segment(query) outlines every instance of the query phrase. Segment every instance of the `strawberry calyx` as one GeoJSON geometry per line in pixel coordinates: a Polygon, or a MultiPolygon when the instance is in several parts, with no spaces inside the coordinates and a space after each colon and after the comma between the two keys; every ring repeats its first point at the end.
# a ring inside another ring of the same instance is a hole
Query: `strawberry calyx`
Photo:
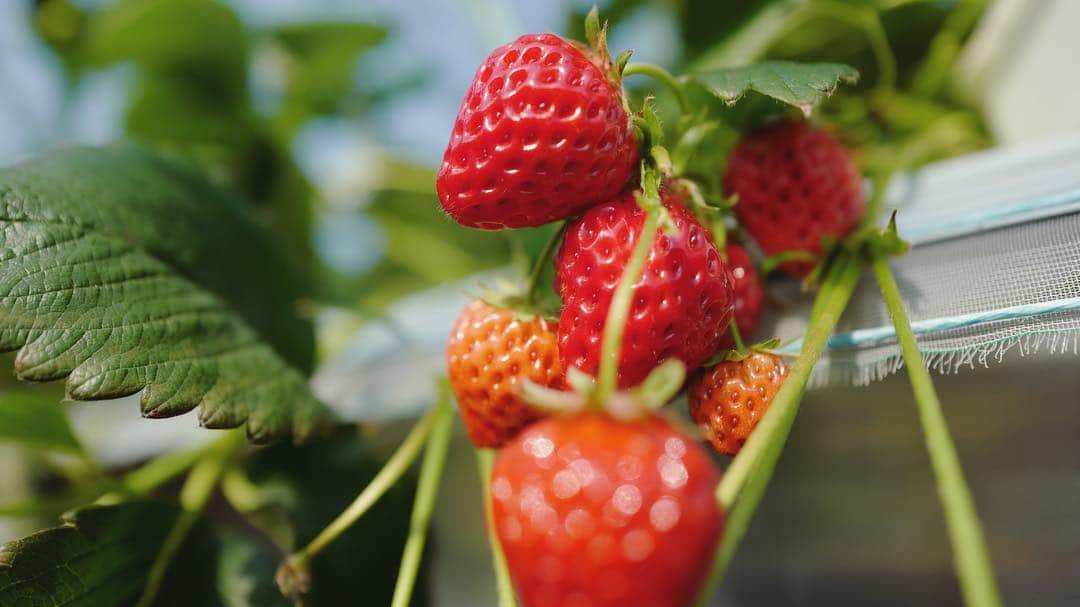
{"type": "Polygon", "coordinates": [[[665,361],[659,365],[638,385],[631,389],[616,391],[605,397],[600,395],[594,378],[573,366],[567,372],[567,382],[571,387],[570,391],[557,390],[540,385],[528,379],[521,381],[520,396],[534,408],[552,415],[572,415],[588,410],[600,411],[618,420],[627,421],[640,419],[669,403],[682,388],[686,378],[686,369],[682,361],[673,358],[665,361]]]}
{"type": "Polygon", "coordinates": [[[822,247],[825,252],[808,276],[804,280],[803,287],[808,290],[817,286],[822,277],[826,275],[841,251],[858,254],[868,260],[884,257],[901,255],[909,249],[910,244],[898,236],[896,224],[896,210],[892,210],[887,226],[883,228],[868,224],[853,232],[842,240],[829,242],[823,237],[822,247]]]}
{"type": "Polygon", "coordinates": [[[723,362],[744,360],[755,353],[762,353],[783,356],[787,355],[776,351],[781,346],[781,339],[775,338],[748,345],[743,342],[740,332],[734,319],[729,322],[729,331],[732,335],[733,347],[719,351],[703,363],[703,367],[707,368],[723,362]]]}

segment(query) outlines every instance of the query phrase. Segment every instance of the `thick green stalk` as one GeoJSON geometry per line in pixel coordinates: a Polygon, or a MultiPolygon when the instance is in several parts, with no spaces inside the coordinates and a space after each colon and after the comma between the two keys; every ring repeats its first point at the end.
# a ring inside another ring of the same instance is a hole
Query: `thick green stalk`
{"type": "Polygon", "coordinates": [[[411,517],[409,534],[404,549],[391,607],[407,607],[410,602],[417,575],[429,525],[437,496],[448,451],[453,423],[453,413],[450,403],[449,386],[443,386],[440,401],[436,406],[431,432],[428,439],[419,475],[418,486],[411,517]]]}
{"type": "Polygon", "coordinates": [[[230,431],[222,440],[214,443],[214,448],[206,453],[204,458],[195,465],[181,489],[179,500],[183,510],[167,536],[149,572],[146,585],[137,603],[137,607],[148,607],[153,604],[170,565],[177,552],[201,516],[210,498],[229,465],[233,456],[246,442],[242,431],[230,431]]]}
{"type": "Polygon", "coordinates": [[[476,451],[485,510],[485,517],[487,532],[492,553],[493,566],[496,578],[496,585],[498,601],[498,607],[516,607],[516,602],[511,580],[502,549],[498,538],[491,499],[490,480],[493,463],[495,456],[495,451],[490,449],[477,449],[476,451]]]}
{"type": "Polygon", "coordinates": [[[704,606],[708,604],[749,524],[750,520],[764,493],[798,411],[800,401],[813,368],[847,304],[861,275],[862,263],[856,254],[842,250],[834,261],[819,290],[801,352],[785,382],[748,440],[726,471],[717,491],[717,499],[723,510],[728,513],[723,540],[716,555],[709,578],[698,598],[698,605],[704,606]]]}
{"type": "Polygon", "coordinates": [[[600,402],[604,402],[617,390],[618,366],[621,351],[621,344],[633,295],[633,287],[640,277],[659,226],[660,210],[650,206],[645,209],[644,225],[611,300],[604,328],[601,346],[601,357],[599,365],[597,397],[600,402]]]}
{"type": "Polygon", "coordinates": [[[939,496],[943,508],[954,555],[955,564],[966,605],[974,607],[994,607],[1002,604],[989,554],[975,507],[936,392],[911,328],[897,285],[885,257],[877,256],[871,263],[886,304],[892,317],[924,431],[927,448],[936,479],[939,496]]]}

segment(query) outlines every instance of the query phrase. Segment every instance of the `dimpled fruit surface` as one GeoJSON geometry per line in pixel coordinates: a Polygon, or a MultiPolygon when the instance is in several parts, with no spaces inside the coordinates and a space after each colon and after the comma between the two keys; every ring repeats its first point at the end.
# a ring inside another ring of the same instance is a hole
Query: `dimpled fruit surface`
{"type": "Polygon", "coordinates": [[[494,51],[480,66],[459,110],[437,179],[437,189],[444,210],[460,224],[484,230],[536,226],[573,215],[622,191],[638,170],[637,141],[623,102],[621,87],[609,81],[604,61],[592,52],[553,34],[526,35],[494,51]]]}
{"type": "MultiPolygon", "coordinates": [[[[733,311],[734,298],[731,277],[707,231],[683,205],[681,193],[666,187],[660,192],[675,229],[657,231],[640,278],[634,285],[621,348],[618,375],[619,386],[626,388],[638,384],[659,364],[672,357],[680,360],[692,371],[719,349],[733,311]]],[[[632,194],[628,193],[592,209],[569,224],[556,260],[556,289],[565,302],[559,321],[559,347],[564,365],[595,375],[599,367],[603,330],[614,293],[644,225],[645,213],[632,194]]]]}
{"type": "Polygon", "coordinates": [[[470,439],[477,447],[499,447],[512,438],[526,425],[540,417],[540,413],[531,407],[520,397],[519,388],[523,378],[543,386],[558,389],[565,388],[563,369],[559,361],[554,324],[538,316],[523,319],[515,310],[492,306],[479,300],[472,300],[460,314],[450,334],[447,349],[448,377],[470,439]]]}
{"type": "Polygon", "coordinates": [[[721,362],[713,367],[704,369],[687,383],[687,392],[691,416],[718,452],[730,455],[737,454],[773,400],[787,374],[787,366],[779,356],[761,352],[753,352],[743,360],[721,362]]]}
{"type": "Polygon", "coordinates": [[[529,427],[499,453],[490,479],[496,528],[516,589],[525,607],[613,607],[618,606],[681,607],[689,604],[704,579],[724,524],[714,493],[720,475],[703,447],[654,416],[630,422],[617,421],[599,412],[547,418],[529,427]]]}

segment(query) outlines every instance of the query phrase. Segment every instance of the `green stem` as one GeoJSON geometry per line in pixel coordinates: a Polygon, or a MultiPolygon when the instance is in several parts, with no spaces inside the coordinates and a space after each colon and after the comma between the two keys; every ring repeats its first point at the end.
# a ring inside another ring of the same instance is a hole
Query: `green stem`
{"type": "Polygon", "coordinates": [[[634,285],[640,277],[659,226],[660,209],[652,207],[659,205],[658,201],[652,201],[644,208],[645,218],[643,227],[611,300],[603,332],[598,378],[597,398],[601,403],[614,393],[618,386],[618,365],[621,352],[621,344],[632,299],[634,285]]]}
{"type": "Polygon", "coordinates": [[[682,114],[687,114],[691,112],[692,108],[682,83],[672,74],[665,69],[655,64],[643,63],[632,63],[627,65],[623,71],[623,76],[640,75],[645,75],[651,77],[665,85],[675,96],[682,114]]]}
{"type": "Polygon", "coordinates": [[[409,605],[417,576],[428,529],[435,503],[448,451],[453,423],[453,412],[450,405],[449,386],[443,386],[441,399],[435,408],[435,414],[420,470],[417,492],[411,517],[409,534],[404,549],[391,607],[405,607],[409,605]]]}
{"type": "Polygon", "coordinates": [[[856,254],[842,250],[838,255],[821,285],[800,354],[785,382],[748,440],[726,471],[717,491],[718,502],[723,510],[729,513],[722,543],[715,558],[709,578],[698,599],[698,605],[707,605],[749,524],[751,518],[765,491],[798,411],[800,401],[811,372],[848,302],[861,274],[862,263],[856,254]]]}
{"type": "Polygon", "coordinates": [[[287,562],[302,570],[310,559],[318,554],[358,520],[403,476],[420,452],[431,431],[439,408],[435,407],[430,410],[418,421],[405,439],[372,480],[343,512],[329,524],[306,546],[290,557],[287,562]]]}
{"type": "Polygon", "coordinates": [[[988,0],[968,0],[960,2],[958,7],[952,10],[946,19],[942,27],[931,42],[927,55],[915,74],[912,85],[912,91],[916,94],[927,97],[936,95],[947,80],[948,75],[962,49],[963,40],[975,25],[988,4],[988,0]]]}
{"type": "Polygon", "coordinates": [[[877,63],[878,78],[876,88],[889,91],[895,87],[897,70],[897,61],[893,52],[877,9],[870,7],[856,7],[846,3],[823,0],[807,5],[807,10],[849,25],[861,31],[866,38],[877,63]]]}
{"type": "Polygon", "coordinates": [[[556,249],[561,239],[567,223],[563,221],[549,238],[541,252],[532,269],[528,279],[526,295],[526,303],[530,305],[535,304],[541,278],[545,268],[550,263],[556,249]]]}
{"type": "MultiPolygon", "coordinates": [[[[151,460],[125,475],[122,480],[123,489],[137,495],[149,493],[161,485],[179,476],[196,464],[208,453],[217,449],[216,444],[212,443],[206,447],[194,450],[164,454],[151,460]]],[[[232,437],[221,437],[220,441],[231,441],[232,437]]]]}
{"type": "Polygon", "coordinates": [[[167,536],[150,570],[144,590],[137,603],[137,607],[148,607],[153,604],[170,565],[188,535],[200,518],[205,507],[235,454],[245,443],[243,431],[230,431],[223,439],[214,443],[214,448],[195,465],[180,491],[180,504],[183,510],[167,536]]]}
{"type": "Polygon", "coordinates": [[[485,516],[487,532],[492,553],[493,566],[496,578],[496,585],[498,601],[498,607],[516,607],[516,602],[513,587],[503,552],[498,538],[493,511],[490,486],[491,472],[495,456],[495,451],[490,449],[476,449],[485,510],[485,516]]]}
{"type": "Polygon", "coordinates": [[[729,330],[732,336],[734,348],[735,350],[741,352],[746,348],[742,338],[741,333],[734,318],[729,321],[729,330]]]}
{"type": "Polygon", "coordinates": [[[937,482],[937,488],[943,508],[954,555],[955,565],[966,604],[970,606],[998,606],[1002,604],[989,554],[972,498],[936,392],[919,350],[902,302],[899,290],[885,256],[876,256],[872,262],[873,270],[886,304],[892,317],[924,431],[927,448],[937,482]]]}

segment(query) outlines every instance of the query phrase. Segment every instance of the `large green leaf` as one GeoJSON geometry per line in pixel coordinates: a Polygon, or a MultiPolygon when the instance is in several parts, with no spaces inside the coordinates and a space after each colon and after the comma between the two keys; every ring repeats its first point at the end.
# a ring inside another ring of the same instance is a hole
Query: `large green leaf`
{"type": "Polygon", "coordinates": [[[296,317],[295,306],[299,293],[288,262],[238,198],[185,163],[160,157],[132,145],[95,149],[71,149],[0,172],[0,351],[19,349],[15,371],[22,380],[47,381],[66,377],[69,397],[85,400],[119,397],[143,390],[141,404],[145,417],[171,417],[200,406],[200,422],[207,427],[224,428],[245,424],[253,440],[267,441],[292,431],[301,439],[325,419],[325,410],[308,391],[305,375],[312,363],[313,341],[310,323],[296,317]]]}
{"type": "Polygon", "coordinates": [[[766,61],[741,67],[698,72],[691,75],[692,80],[725,103],[734,104],[748,92],[753,91],[798,108],[808,115],[816,104],[832,93],[841,82],[854,83],[858,78],[858,72],[850,66],[832,63],[804,63],[785,61],[766,61]]]}
{"type": "Polygon", "coordinates": [[[34,446],[76,452],[81,450],[80,444],[73,433],[63,409],[59,403],[35,394],[19,391],[0,392],[0,440],[9,440],[34,446]]]}

